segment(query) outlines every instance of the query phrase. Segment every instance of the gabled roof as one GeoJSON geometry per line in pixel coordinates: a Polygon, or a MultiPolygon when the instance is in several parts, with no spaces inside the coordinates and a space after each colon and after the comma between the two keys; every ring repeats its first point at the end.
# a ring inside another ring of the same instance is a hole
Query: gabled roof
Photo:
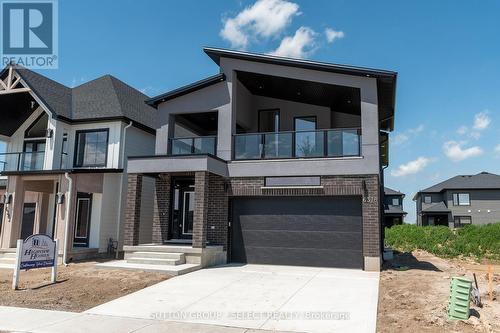
{"type": "Polygon", "coordinates": [[[450,212],[450,209],[446,206],[444,202],[440,202],[421,210],[423,211],[421,212],[428,213],[445,213],[450,212]]]}
{"type": "Polygon", "coordinates": [[[500,176],[498,175],[486,172],[482,172],[475,175],[462,175],[456,176],[435,185],[420,191],[416,194],[423,193],[439,193],[445,190],[478,189],[500,189],[500,176]]]}
{"type": "Polygon", "coordinates": [[[386,195],[390,195],[405,196],[405,194],[401,192],[397,191],[387,187],[384,187],[384,194],[386,195]]]}
{"type": "Polygon", "coordinates": [[[209,86],[226,80],[224,73],[220,73],[209,77],[184,86],[160,95],[151,98],[145,101],[147,104],[155,107],[159,104],[166,101],[188,94],[195,91],[209,86]]]}
{"type": "MultiPolygon", "coordinates": [[[[32,91],[49,110],[56,119],[69,122],[79,122],[120,119],[134,122],[141,127],[151,131],[156,129],[156,110],[143,103],[149,97],[111,75],[106,75],[85,83],[74,88],[70,88],[28,69],[18,66],[13,66],[14,70],[32,91]]],[[[0,73],[0,77],[5,74],[5,69],[0,73]]]]}

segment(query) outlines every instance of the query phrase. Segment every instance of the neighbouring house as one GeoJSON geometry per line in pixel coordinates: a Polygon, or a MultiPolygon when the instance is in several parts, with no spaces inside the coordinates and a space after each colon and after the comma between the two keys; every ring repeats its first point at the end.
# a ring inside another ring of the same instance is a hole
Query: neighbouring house
{"type": "Polygon", "coordinates": [[[404,217],[408,214],[403,210],[403,205],[405,194],[387,187],[384,187],[384,227],[390,227],[394,225],[398,225],[404,223],[404,217]]]}
{"type": "MultiPolygon", "coordinates": [[[[0,154],[2,208],[2,219],[0,232],[0,255],[14,252],[17,239],[24,239],[32,234],[43,233],[60,240],[62,253],[67,260],[99,256],[107,252],[111,240],[115,246],[122,238],[123,230],[120,226],[127,187],[127,178],[124,172],[127,155],[154,154],[156,110],[143,102],[148,97],[112,76],[107,75],[72,88],[67,87],[25,68],[10,65],[0,72],[0,108],[2,112],[2,120],[0,124],[0,139],[6,143],[6,152],[0,154]]],[[[147,203],[143,208],[143,218],[147,218],[147,203]]]]}
{"type": "Polygon", "coordinates": [[[125,219],[125,257],[133,263],[167,262],[169,253],[171,260],[204,266],[228,262],[339,267],[379,270],[382,250],[381,231],[383,181],[382,170],[387,164],[388,132],[393,130],[396,81],[397,73],[393,72],[205,47],[204,52],[220,67],[218,74],[150,99],[146,102],[157,109],[159,125],[156,135],[155,155],[128,157],[128,191],[125,219]],[[151,221],[142,220],[142,190],[146,181],[155,181],[154,216],[151,221]]]}
{"type": "Polygon", "coordinates": [[[413,199],[416,203],[417,217],[417,225],[442,225],[456,228],[471,224],[484,224],[500,222],[500,175],[484,172],[474,175],[461,175],[453,177],[447,180],[418,192],[413,199]]]}

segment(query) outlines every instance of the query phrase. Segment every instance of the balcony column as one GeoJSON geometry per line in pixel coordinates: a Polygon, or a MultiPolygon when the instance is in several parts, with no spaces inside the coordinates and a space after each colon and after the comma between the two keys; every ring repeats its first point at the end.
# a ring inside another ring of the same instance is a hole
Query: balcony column
{"type": "Polygon", "coordinates": [[[23,216],[25,191],[22,176],[13,176],[9,178],[7,190],[12,196],[12,202],[6,206],[3,224],[2,241],[2,248],[12,248],[16,246],[16,243],[20,236],[23,216]]]}
{"type": "Polygon", "coordinates": [[[195,173],[195,203],[194,212],[193,231],[193,235],[192,246],[196,248],[206,248],[207,234],[208,212],[208,201],[209,179],[209,173],[204,171],[195,173]]]}
{"type": "Polygon", "coordinates": [[[361,131],[362,129],[361,138],[362,143],[361,146],[361,155],[369,161],[371,161],[365,165],[369,165],[372,169],[365,172],[369,173],[378,174],[380,170],[379,145],[379,128],[378,103],[376,79],[372,79],[369,83],[362,86],[361,91],[361,131]]]}

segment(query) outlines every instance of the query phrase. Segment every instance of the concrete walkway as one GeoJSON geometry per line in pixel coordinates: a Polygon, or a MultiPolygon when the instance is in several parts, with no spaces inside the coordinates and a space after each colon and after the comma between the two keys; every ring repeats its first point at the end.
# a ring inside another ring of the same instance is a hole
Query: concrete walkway
{"type": "Polygon", "coordinates": [[[215,268],[205,269],[181,276],[176,277],[88,310],[86,313],[142,319],[156,318],[162,320],[190,323],[218,325],[248,329],[258,329],[315,333],[342,332],[356,333],[375,332],[377,312],[379,273],[345,269],[260,265],[228,265],[215,268]]]}
{"type": "Polygon", "coordinates": [[[0,306],[0,332],[66,333],[70,332],[75,333],[100,333],[104,332],[111,333],[152,333],[156,332],[181,333],[271,333],[268,331],[254,330],[250,330],[239,328],[200,324],[184,323],[169,321],[162,321],[150,319],[139,319],[111,316],[89,314],[42,310],[0,306]]]}

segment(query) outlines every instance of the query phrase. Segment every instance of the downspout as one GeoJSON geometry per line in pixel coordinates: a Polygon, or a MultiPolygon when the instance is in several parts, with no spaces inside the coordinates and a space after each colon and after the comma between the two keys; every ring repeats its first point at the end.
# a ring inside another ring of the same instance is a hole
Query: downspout
{"type": "Polygon", "coordinates": [[[68,172],[65,172],[64,176],[68,181],[68,194],[66,199],[65,224],[64,242],[63,255],[63,263],[66,267],[68,265],[67,260],[68,237],[69,235],[69,219],[71,202],[73,189],[73,179],[69,176],[68,172]]]}
{"type": "MultiPolygon", "coordinates": [[[[123,178],[120,182],[120,199],[118,205],[118,210],[117,231],[116,235],[117,247],[115,257],[117,260],[119,257],[119,246],[120,234],[121,228],[120,230],[121,221],[122,203],[123,199],[122,195],[123,189],[123,178]]],[[[125,172],[125,146],[127,129],[131,127],[134,124],[131,120],[128,125],[124,127],[122,139],[121,150],[120,155],[121,153],[121,165],[125,172]]],[[[124,175],[122,172],[122,177],[124,177],[124,175]]]]}

